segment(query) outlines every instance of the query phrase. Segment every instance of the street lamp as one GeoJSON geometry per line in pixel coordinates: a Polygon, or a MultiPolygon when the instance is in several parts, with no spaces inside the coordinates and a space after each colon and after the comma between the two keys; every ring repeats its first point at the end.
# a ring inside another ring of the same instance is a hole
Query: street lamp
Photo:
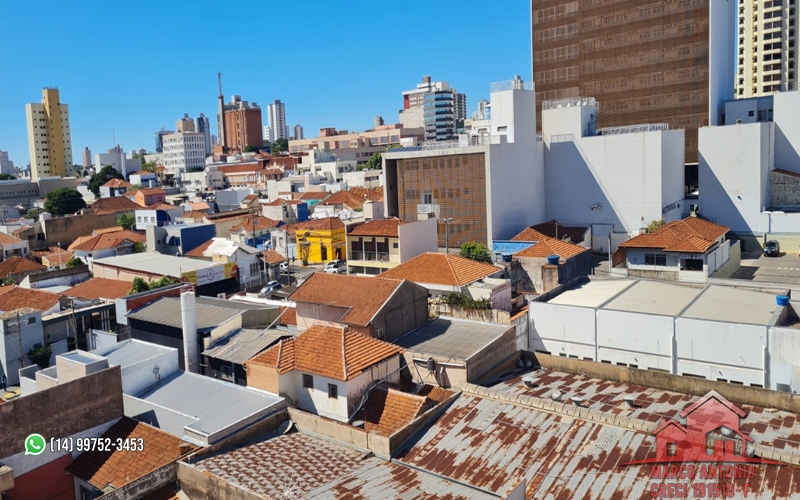
{"type": "Polygon", "coordinates": [[[445,246],[446,252],[444,253],[449,253],[449,224],[453,222],[455,220],[452,218],[444,218],[443,221],[445,225],[445,246]]]}

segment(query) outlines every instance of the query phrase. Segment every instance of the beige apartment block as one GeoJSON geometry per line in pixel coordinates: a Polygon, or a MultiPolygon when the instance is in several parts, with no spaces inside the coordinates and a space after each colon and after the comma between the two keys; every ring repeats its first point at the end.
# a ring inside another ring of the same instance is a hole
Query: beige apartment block
{"type": "Polygon", "coordinates": [[[26,105],[26,111],[32,180],[36,181],[43,177],[66,177],[67,168],[72,165],[72,153],[68,106],[60,102],[58,88],[44,88],[42,103],[31,103],[26,105]]]}

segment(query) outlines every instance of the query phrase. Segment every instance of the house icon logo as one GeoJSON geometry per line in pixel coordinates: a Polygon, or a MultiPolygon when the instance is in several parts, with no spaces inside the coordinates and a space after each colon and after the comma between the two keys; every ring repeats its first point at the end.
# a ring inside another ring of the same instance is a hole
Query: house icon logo
{"type": "Polygon", "coordinates": [[[740,420],[746,416],[745,412],[715,391],[712,391],[679,413],[679,417],[684,420],[685,425],[673,418],[662,420],[660,425],[654,432],[656,439],[656,456],[621,464],[629,465],[690,462],[715,462],[753,464],[779,464],[773,461],[754,457],[755,446],[753,440],[740,430],[740,420]]]}

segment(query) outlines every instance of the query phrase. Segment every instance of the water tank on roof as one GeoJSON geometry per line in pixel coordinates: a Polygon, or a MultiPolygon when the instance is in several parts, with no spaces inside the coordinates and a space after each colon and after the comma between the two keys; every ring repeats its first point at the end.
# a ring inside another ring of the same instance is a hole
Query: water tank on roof
{"type": "Polygon", "coordinates": [[[789,301],[789,297],[786,295],[777,295],[776,297],[776,301],[778,306],[787,306],[789,301]]]}
{"type": "Polygon", "coordinates": [[[501,254],[501,258],[502,262],[507,263],[511,262],[512,260],[512,254],[507,252],[505,252],[501,254]]]}
{"type": "Polygon", "coordinates": [[[547,261],[549,265],[558,265],[560,259],[558,255],[553,254],[547,257],[547,261]]]}

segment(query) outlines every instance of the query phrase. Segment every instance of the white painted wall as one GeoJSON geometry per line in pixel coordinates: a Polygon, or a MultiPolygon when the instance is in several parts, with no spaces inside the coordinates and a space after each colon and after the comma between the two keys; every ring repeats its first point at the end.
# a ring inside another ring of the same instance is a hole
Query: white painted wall
{"type": "Polygon", "coordinates": [[[636,365],[640,369],[654,368],[671,371],[672,357],[672,338],[674,330],[674,318],[669,316],[660,316],[608,310],[598,310],[597,317],[598,352],[600,361],[610,361],[614,364],[636,365]]]}
{"type": "Polygon", "coordinates": [[[775,134],[775,167],[800,173],[800,91],[778,93],[774,97],[774,121],[776,129],[775,134]]]}
{"type": "Polygon", "coordinates": [[[404,224],[398,226],[399,259],[399,263],[403,263],[425,252],[438,252],[438,221],[434,218],[430,219],[404,224]]]}
{"type": "Polygon", "coordinates": [[[760,223],[762,209],[769,204],[769,172],[773,164],[773,149],[774,123],[753,123],[713,127],[703,127],[699,129],[699,159],[698,174],[700,194],[699,207],[701,215],[717,223],[725,225],[737,232],[760,234],[766,230],[760,223]]]}
{"type": "Polygon", "coordinates": [[[709,50],[708,57],[709,67],[708,71],[709,85],[709,125],[713,126],[719,124],[722,105],[724,101],[732,99],[735,86],[734,78],[736,73],[735,64],[735,54],[736,40],[732,34],[736,33],[737,7],[738,3],[731,1],[721,2],[712,0],[709,4],[709,50]]]}
{"type": "Polygon", "coordinates": [[[590,308],[534,302],[530,302],[528,306],[532,324],[531,332],[533,349],[547,351],[554,355],[566,354],[584,358],[595,359],[595,343],[596,321],[595,309],[590,308]]]}
{"type": "Polygon", "coordinates": [[[792,381],[792,369],[800,370],[800,335],[798,335],[798,330],[790,328],[772,327],[769,331],[769,346],[770,374],[769,381],[770,389],[777,390],[777,384],[781,384],[790,385],[792,381]]]}
{"type": "Polygon", "coordinates": [[[0,374],[6,374],[8,385],[19,385],[19,369],[32,364],[28,359],[26,353],[37,344],[44,344],[43,328],[41,320],[42,314],[38,311],[29,314],[20,314],[18,320],[16,316],[8,320],[0,321],[0,335],[2,335],[2,342],[0,342],[0,374]],[[20,357],[20,333],[22,348],[20,357]]]}
{"type": "MultiPolygon", "coordinates": [[[[136,362],[122,368],[122,385],[124,394],[134,395],[138,394],[173,373],[179,370],[179,358],[177,349],[173,349],[159,354],[156,356],[136,362]]],[[[91,352],[100,356],[104,356],[109,352],[115,350],[116,346],[112,345],[105,348],[99,348],[91,352]]]]}

